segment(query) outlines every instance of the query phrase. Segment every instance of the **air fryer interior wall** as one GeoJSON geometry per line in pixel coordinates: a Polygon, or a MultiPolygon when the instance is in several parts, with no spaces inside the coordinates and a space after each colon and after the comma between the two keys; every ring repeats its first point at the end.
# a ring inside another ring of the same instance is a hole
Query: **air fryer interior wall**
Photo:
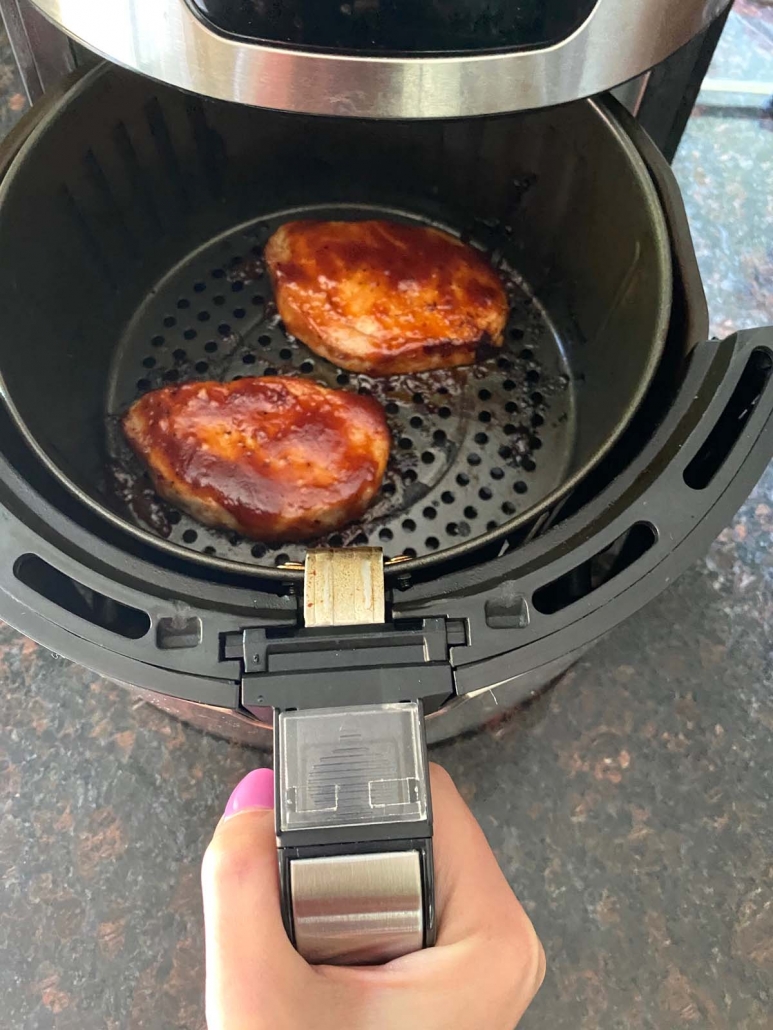
{"type": "MultiPolygon", "coordinates": [[[[259,340],[269,330],[281,344],[281,329],[270,323],[270,302],[245,311],[243,329],[230,318],[225,335],[209,328],[218,313],[210,303],[205,330],[194,319],[199,281],[209,299],[218,283],[206,274],[220,271],[229,289],[243,280],[253,294],[271,302],[259,266],[260,244],[272,226],[299,212],[320,216],[392,215],[437,224],[464,234],[512,268],[515,314],[503,368],[492,364],[485,384],[465,382],[453,432],[454,453],[436,451],[431,485],[439,499],[483,430],[479,392],[498,390],[487,419],[502,428],[507,418],[506,380],[521,377],[518,416],[530,425],[536,412],[554,448],[515,457],[508,487],[526,484],[523,497],[513,490],[495,524],[468,521],[460,534],[470,539],[525,519],[588,471],[618,437],[644,394],[663,348],[671,300],[670,258],[662,211],[644,165],[611,113],[593,101],[509,117],[438,123],[377,123],[283,115],[193,98],[109,66],[88,75],[28,140],[0,191],[0,249],[14,254],[13,273],[0,283],[3,328],[0,361],[6,399],[38,454],[88,503],[123,520],[127,517],[108,474],[111,420],[134,398],[126,393],[127,374],[136,393],[165,381],[165,376],[209,378],[218,366],[199,371],[193,359],[212,335],[221,353],[227,336],[238,366],[228,365],[226,375],[263,373],[262,363],[238,365],[247,352],[261,356],[259,340]],[[531,400],[527,371],[548,372],[554,399],[531,400]],[[515,361],[531,343],[548,368],[515,361]],[[229,271],[237,240],[249,274],[229,271]],[[189,296],[178,299],[178,284],[187,284],[189,296]],[[217,250],[223,269],[209,267],[217,250]]],[[[363,536],[375,543],[385,527],[421,520],[428,493],[398,494],[363,536]]],[[[274,564],[278,555],[224,542],[217,555],[251,565],[274,564]]],[[[416,406],[410,390],[396,404],[406,424],[416,406]]],[[[197,554],[212,554],[212,535],[198,534],[197,554]]],[[[417,525],[419,548],[440,522],[417,525]]],[[[186,546],[184,523],[171,530],[173,540],[186,546]]],[[[305,371],[298,351],[284,371],[305,371]]],[[[428,418],[425,433],[437,430],[437,418],[428,418]]],[[[324,361],[306,373],[319,378],[324,361]]],[[[459,497],[469,507],[471,488],[459,497]]],[[[229,308],[242,293],[225,297],[229,308]]],[[[439,550],[457,542],[446,536],[439,550]]]]}

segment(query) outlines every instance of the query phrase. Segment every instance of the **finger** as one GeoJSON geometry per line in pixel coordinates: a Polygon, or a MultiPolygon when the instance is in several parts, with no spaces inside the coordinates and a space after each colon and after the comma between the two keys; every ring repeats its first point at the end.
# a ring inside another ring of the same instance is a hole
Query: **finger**
{"type": "Polygon", "coordinates": [[[530,921],[505,878],[479,825],[446,771],[434,763],[430,767],[434,826],[434,843],[436,900],[438,915],[438,945],[448,944],[482,934],[493,937],[521,930],[527,939],[535,935],[530,921]]]}
{"type": "Polygon", "coordinates": [[[429,1028],[512,1030],[538,990],[545,973],[544,952],[529,919],[503,875],[481,829],[447,773],[435,764],[430,767],[433,810],[436,899],[438,914],[438,938],[436,947],[396,959],[383,967],[354,970],[326,967],[323,974],[332,981],[354,985],[372,991],[379,1020],[372,1024],[380,1028],[406,1025],[429,1028]]]}

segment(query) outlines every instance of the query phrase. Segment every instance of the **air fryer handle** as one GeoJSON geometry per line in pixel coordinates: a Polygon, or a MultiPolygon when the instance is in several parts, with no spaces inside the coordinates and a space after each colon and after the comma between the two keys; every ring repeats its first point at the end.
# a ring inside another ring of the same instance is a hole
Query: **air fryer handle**
{"type": "Polygon", "coordinates": [[[435,943],[432,819],[423,713],[420,702],[399,703],[333,707],[279,712],[275,716],[275,812],[283,918],[290,939],[308,962],[345,965],[382,963],[435,943]]]}
{"type": "Polygon", "coordinates": [[[305,562],[303,607],[305,628],[296,642],[307,667],[289,680],[285,675],[294,658],[285,654],[279,677],[272,680],[268,653],[257,676],[258,700],[274,707],[275,811],[283,916],[289,937],[308,962],[350,965],[384,962],[434,943],[434,879],[432,855],[432,817],[422,697],[434,693],[446,680],[442,668],[423,668],[411,683],[411,666],[404,661],[415,649],[412,636],[385,626],[383,553],[377,547],[309,550],[305,562]],[[392,671],[383,668],[391,659],[399,663],[392,671]]]}

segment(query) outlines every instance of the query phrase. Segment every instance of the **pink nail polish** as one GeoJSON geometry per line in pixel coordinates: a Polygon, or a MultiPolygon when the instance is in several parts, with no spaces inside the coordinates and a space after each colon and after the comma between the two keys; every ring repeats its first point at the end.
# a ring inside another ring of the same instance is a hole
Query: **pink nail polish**
{"type": "Polygon", "coordinates": [[[226,819],[248,809],[272,809],[274,804],[274,774],[272,770],[267,768],[260,768],[248,773],[235,787],[227,803],[224,814],[226,819]]]}

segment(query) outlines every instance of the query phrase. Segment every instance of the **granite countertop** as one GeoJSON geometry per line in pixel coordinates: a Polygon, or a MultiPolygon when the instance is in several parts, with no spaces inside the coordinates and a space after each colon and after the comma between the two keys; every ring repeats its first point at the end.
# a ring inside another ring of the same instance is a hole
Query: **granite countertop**
{"type": "MultiPolygon", "coordinates": [[[[510,881],[532,916],[548,952],[548,976],[538,999],[521,1024],[524,1030],[764,1030],[773,1019],[773,464],[727,530],[676,584],[598,645],[549,692],[483,731],[435,749],[434,758],[449,769],[478,817],[510,881]]],[[[4,878],[0,929],[0,1026],[20,1030],[195,1030],[203,1026],[203,949],[198,878],[200,857],[234,782],[267,756],[202,734],[0,625],[0,866],[4,878]]],[[[702,97],[676,159],[717,332],[773,321],[773,123],[764,110],[710,108],[702,97]]],[[[771,69],[773,10],[745,2],[736,9],[715,60],[717,76],[732,77],[739,45],[771,69]]],[[[25,102],[0,45],[0,128],[6,131],[25,102]]]]}

